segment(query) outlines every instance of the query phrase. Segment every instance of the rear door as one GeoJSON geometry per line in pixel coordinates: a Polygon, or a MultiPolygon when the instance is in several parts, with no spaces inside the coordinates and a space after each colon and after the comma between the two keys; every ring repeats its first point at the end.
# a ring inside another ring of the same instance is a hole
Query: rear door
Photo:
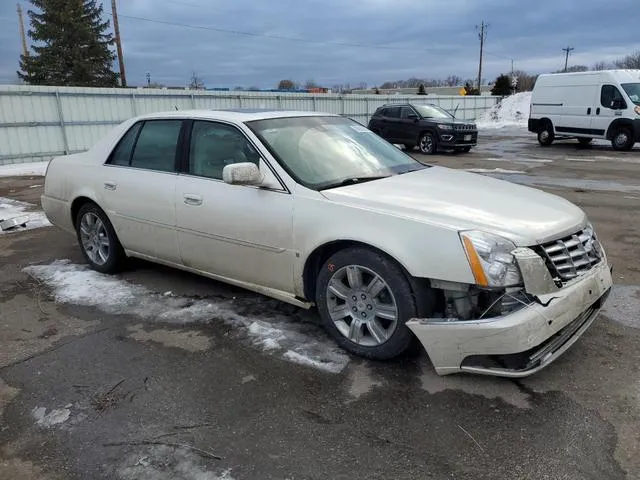
{"type": "Polygon", "coordinates": [[[629,106],[622,94],[617,86],[610,84],[606,84],[601,86],[599,102],[595,110],[595,116],[593,117],[592,128],[594,132],[594,136],[605,137],[610,124],[617,118],[622,117],[629,106]],[[618,109],[611,108],[615,100],[622,100],[624,108],[618,109]]]}
{"type": "Polygon", "coordinates": [[[124,247],[128,250],[144,255],[175,263],[180,262],[176,233],[175,194],[179,145],[183,120],[177,119],[151,120],[138,122],[125,134],[112,153],[102,170],[96,191],[101,193],[100,203],[109,216],[124,247]]]}
{"type": "Polygon", "coordinates": [[[557,120],[552,116],[550,117],[555,127],[556,133],[562,135],[574,135],[588,137],[594,136],[591,125],[596,112],[599,93],[596,85],[565,85],[560,87],[555,87],[561,94],[557,97],[560,102],[560,107],[548,107],[554,110],[558,109],[562,112],[557,120]]]}

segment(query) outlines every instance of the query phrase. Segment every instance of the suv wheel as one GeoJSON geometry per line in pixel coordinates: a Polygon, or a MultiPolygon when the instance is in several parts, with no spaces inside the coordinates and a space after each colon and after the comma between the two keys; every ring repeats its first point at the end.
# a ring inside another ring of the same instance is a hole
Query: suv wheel
{"type": "Polygon", "coordinates": [[[426,155],[430,155],[435,154],[437,150],[437,146],[435,136],[430,132],[426,132],[421,134],[418,145],[420,152],[426,155]]]}
{"type": "Polygon", "coordinates": [[[630,150],[633,146],[634,142],[632,131],[627,127],[621,127],[616,130],[612,139],[612,145],[615,150],[622,151],[630,150]]]}

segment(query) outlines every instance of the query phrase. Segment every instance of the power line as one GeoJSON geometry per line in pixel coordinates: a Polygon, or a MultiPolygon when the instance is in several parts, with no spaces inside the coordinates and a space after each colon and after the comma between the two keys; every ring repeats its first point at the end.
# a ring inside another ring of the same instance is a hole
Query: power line
{"type": "MultiPolygon", "coordinates": [[[[419,52],[432,51],[437,49],[415,49],[389,46],[385,45],[370,45],[358,43],[342,42],[336,42],[295,37],[291,37],[273,34],[268,34],[228,29],[198,25],[152,19],[145,17],[126,15],[119,13],[118,17],[134,20],[193,29],[211,31],[236,35],[264,38],[312,44],[316,44],[374,49],[397,51],[410,51],[419,52]]],[[[447,48],[441,49],[446,50],[447,48]]]]}

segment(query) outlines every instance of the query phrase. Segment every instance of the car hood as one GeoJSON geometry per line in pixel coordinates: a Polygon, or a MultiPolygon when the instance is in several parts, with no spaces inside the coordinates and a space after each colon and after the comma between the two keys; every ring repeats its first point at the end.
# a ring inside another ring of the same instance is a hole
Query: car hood
{"type": "Polygon", "coordinates": [[[320,192],[329,200],[353,207],[363,208],[457,230],[477,229],[505,236],[520,246],[533,245],[576,232],[587,223],[586,215],[579,207],[560,197],[535,189],[482,175],[441,167],[430,167],[422,170],[364,183],[325,190],[320,192]]]}

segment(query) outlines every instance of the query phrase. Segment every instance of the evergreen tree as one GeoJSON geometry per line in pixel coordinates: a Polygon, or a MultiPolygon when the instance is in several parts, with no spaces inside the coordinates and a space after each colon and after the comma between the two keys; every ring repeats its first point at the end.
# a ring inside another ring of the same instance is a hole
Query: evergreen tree
{"type": "Polygon", "coordinates": [[[491,95],[502,96],[506,96],[512,94],[512,89],[510,77],[506,75],[502,74],[503,75],[498,76],[491,91],[491,95]]]}
{"type": "Polygon", "coordinates": [[[29,84],[44,85],[106,87],[118,86],[118,74],[112,70],[115,55],[110,48],[114,42],[112,35],[108,30],[111,23],[102,20],[103,7],[94,0],[30,0],[37,11],[29,10],[30,25],[29,36],[34,41],[33,52],[28,56],[21,56],[19,77],[29,84]]]}
{"type": "Polygon", "coordinates": [[[424,84],[421,83],[418,88],[418,90],[417,94],[420,95],[426,95],[426,92],[424,84]]]}

